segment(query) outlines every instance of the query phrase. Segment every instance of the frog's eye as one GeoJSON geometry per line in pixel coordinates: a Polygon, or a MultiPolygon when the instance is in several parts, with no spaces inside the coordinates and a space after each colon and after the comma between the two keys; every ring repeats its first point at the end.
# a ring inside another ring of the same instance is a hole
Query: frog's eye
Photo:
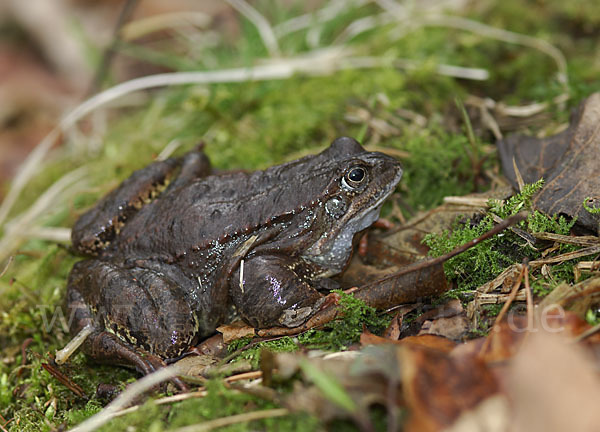
{"type": "Polygon", "coordinates": [[[349,169],[346,173],[342,180],[342,185],[346,187],[351,189],[355,189],[359,187],[366,179],[366,170],[362,167],[356,166],[349,169]]]}

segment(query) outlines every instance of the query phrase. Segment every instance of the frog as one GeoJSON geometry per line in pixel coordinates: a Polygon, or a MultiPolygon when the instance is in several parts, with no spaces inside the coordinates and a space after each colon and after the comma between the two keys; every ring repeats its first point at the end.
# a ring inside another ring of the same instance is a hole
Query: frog
{"type": "Polygon", "coordinates": [[[384,201],[393,193],[404,171],[397,160],[383,153],[366,151],[353,137],[339,137],[322,152],[253,172],[215,172],[202,148],[196,148],[182,156],[156,161],[134,173],[78,218],[72,230],[72,247],[87,259],[75,263],[68,277],[66,296],[67,310],[71,317],[70,332],[75,335],[85,328],[91,329],[82,350],[95,361],[134,368],[143,375],[148,374],[181,357],[198,343],[215,333],[217,327],[235,315],[254,328],[295,327],[307,321],[325,302],[328,290],[338,285],[332,278],[342,272],[350,260],[357,236],[377,220],[384,201]]]}

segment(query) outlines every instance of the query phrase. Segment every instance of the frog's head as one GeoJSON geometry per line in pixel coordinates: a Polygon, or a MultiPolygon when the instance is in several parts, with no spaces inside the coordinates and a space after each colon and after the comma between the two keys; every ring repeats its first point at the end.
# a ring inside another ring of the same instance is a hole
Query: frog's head
{"type": "Polygon", "coordinates": [[[321,207],[319,216],[321,233],[303,255],[304,258],[315,263],[324,270],[320,276],[334,275],[342,271],[351,256],[354,235],[365,229],[378,219],[384,200],[393,192],[401,177],[403,171],[398,161],[387,155],[377,152],[367,152],[355,139],[343,137],[335,140],[330,147],[318,156],[324,156],[325,160],[334,161],[334,167],[330,171],[330,181],[320,195],[321,207]]]}

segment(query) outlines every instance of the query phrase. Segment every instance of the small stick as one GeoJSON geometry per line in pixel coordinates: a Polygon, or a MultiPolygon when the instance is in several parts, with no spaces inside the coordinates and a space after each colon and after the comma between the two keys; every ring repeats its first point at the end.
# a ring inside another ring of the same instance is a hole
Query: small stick
{"type": "Polygon", "coordinates": [[[285,408],[274,408],[276,409],[271,409],[256,411],[225,417],[214,419],[197,424],[175,429],[174,432],[202,432],[240,423],[243,423],[268,418],[278,417],[287,415],[291,412],[285,408]]]}
{"type": "Polygon", "coordinates": [[[460,254],[482,242],[498,234],[507,228],[523,220],[528,216],[528,212],[524,211],[512,216],[508,218],[477,238],[457,247],[448,253],[433,259],[421,261],[417,263],[409,265],[398,271],[368,284],[362,287],[376,285],[399,276],[418,271],[441,264],[455,256],[460,254]]]}
{"type": "Polygon", "coordinates": [[[0,273],[0,278],[4,276],[11,264],[14,258],[14,257],[12,254],[8,259],[5,266],[0,273]]]}
{"type": "Polygon", "coordinates": [[[494,324],[482,346],[479,352],[479,356],[482,356],[487,350],[491,341],[491,336],[494,332],[498,332],[500,324],[505,315],[516,296],[519,288],[521,285],[527,266],[522,264],[520,273],[512,288],[510,295],[508,299],[504,304],[494,323],[494,324]]]}
{"type": "Polygon", "coordinates": [[[533,329],[534,321],[534,308],[532,295],[531,288],[529,282],[529,269],[528,264],[526,261],[524,264],[525,269],[524,274],[524,281],[526,293],[527,305],[527,311],[528,329],[533,329]]]}

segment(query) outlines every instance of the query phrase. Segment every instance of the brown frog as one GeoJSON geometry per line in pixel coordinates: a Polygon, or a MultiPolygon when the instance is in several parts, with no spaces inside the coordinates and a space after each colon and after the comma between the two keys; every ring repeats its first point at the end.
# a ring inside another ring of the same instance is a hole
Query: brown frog
{"type": "Polygon", "coordinates": [[[392,192],[402,176],[401,164],[385,154],[365,151],[354,139],[343,137],[336,140],[322,153],[252,173],[235,172],[211,175],[208,159],[199,149],[180,157],[154,163],[134,173],[77,221],[71,234],[75,250],[93,257],[77,263],[70,273],[67,291],[68,310],[73,316],[71,331],[73,335],[89,324],[94,329],[84,344],[84,351],[97,361],[134,367],[145,375],[182,354],[201,339],[206,337],[234,311],[253,327],[298,326],[316,312],[325,297],[318,290],[331,287],[330,277],[342,272],[351,256],[355,234],[365,229],[377,219],[383,202],[392,192]]]}

